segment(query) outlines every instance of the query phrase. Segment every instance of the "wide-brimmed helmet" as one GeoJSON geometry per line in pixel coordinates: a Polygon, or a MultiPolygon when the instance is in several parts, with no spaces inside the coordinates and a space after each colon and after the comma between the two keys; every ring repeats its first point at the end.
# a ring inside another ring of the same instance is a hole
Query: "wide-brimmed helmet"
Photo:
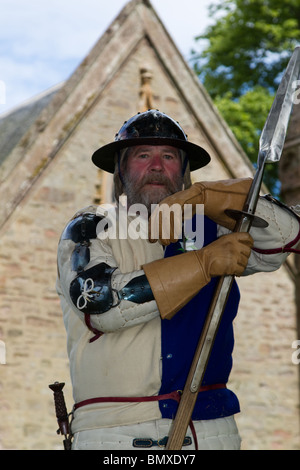
{"type": "Polygon", "coordinates": [[[175,147],[185,151],[189,162],[191,171],[198,169],[206,165],[210,162],[210,155],[201,147],[188,141],[187,137],[180,124],[167,115],[157,110],[151,110],[137,114],[124,123],[115,137],[114,141],[98,149],[92,156],[93,163],[98,167],[110,173],[114,173],[115,167],[115,159],[121,149],[139,145],[167,145],[175,147]]]}

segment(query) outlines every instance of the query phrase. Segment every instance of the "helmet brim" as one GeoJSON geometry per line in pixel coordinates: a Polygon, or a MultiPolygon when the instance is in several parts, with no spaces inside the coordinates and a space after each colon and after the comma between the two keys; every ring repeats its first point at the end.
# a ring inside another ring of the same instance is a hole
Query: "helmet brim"
{"type": "Polygon", "coordinates": [[[118,151],[124,148],[140,145],[166,145],[175,147],[184,150],[187,154],[188,159],[190,166],[190,171],[194,171],[207,165],[211,159],[208,153],[201,147],[188,141],[176,139],[159,137],[140,137],[137,139],[128,139],[115,141],[103,146],[94,152],[92,159],[93,163],[99,168],[110,173],[114,173],[115,167],[115,157],[118,151]]]}

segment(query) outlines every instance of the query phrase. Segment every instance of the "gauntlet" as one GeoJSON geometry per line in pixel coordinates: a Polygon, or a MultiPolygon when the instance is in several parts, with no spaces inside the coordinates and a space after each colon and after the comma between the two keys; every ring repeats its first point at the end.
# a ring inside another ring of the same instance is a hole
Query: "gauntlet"
{"type": "Polygon", "coordinates": [[[181,207],[180,216],[182,217],[184,204],[191,204],[193,207],[193,216],[196,211],[196,204],[204,204],[204,214],[218,224],[224,226],[232,231],[234,229],[236,222],[224,213],[227,209],[238,210],[242,210],[252,182],[251,178],[245,179],[235,179],[212,182],[199,182],[194,184],[188,189],[173,194],[162,201],[156,208],[150,218],[149,223],[149,239],[151,243],[157,241],[156,237],[151,236],[151,227],[155,228],[155,235],[158,234],[158,238],[163,245],[167,245],[178,240],[178,235],[175,228],[181,226],[182,221],[175,220],[174,212],[170,212],[170,207],[175,204],[179,204],[181,207]],[[168,238],[163,234],[168,233],[168,238]]]}
{"type": "Polygon", "coordinates": [[[227,275],[235,275],[240,276],[243,272],[247,264],[253,244],[253,238],[247,233],[234,233],[225,235],[200,250],[192,251],[168,258],[158,260],[142,266],[150,285],[159,310],[160,314],[163,319],[169,319],[193,298],[203,287],[209,283],[212,277],[227,275]]]}

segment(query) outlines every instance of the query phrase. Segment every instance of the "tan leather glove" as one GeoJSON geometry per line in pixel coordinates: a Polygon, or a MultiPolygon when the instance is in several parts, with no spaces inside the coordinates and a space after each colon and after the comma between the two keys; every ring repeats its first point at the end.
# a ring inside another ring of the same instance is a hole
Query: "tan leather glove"
{"type": "Polygon", "coordinates": [[[163,319],[169,319],[193,298],[203,287],[209,283],[212,277],[226,275],[241,275],[247,265],[253,243],[252,237],[247,233],[232,233],[221,237],[200,250],[191,251],[173,257],[161,259],[144,265],[143,268],[151,287],[154,296],[157,303],[160,314],[163,319]]]}
{"type": "Polygon", "coordinates": [[[212,182],[199,182],[192,185],[189,189],[178,192],[168,197],[162,201],[154,211],[149,220],[149,238],[150,242],[160,241],[163,245],[167,245],[178,240],[182,229],[182,218],[184,214],[184,204],[191,204],[193,207],[192,216],[195,212],[196,204],[204,204],[204,214],[218,224],[223,226],[231,230],[235,227],[236,221],[226,215],[224,211],[227,209],[242,210],[252,182],[251,178],[246,179],[239,179],[223,180],[212,182]],[[170,211],[170,207],[175,204],[180,208],[174,212],[170,211]]]}

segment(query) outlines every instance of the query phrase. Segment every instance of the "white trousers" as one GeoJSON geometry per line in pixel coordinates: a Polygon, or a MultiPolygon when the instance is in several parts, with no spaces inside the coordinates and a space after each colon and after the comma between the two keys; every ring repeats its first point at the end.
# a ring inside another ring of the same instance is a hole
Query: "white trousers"
{"type": "MultiPolygon", "coordinates": [[[[74,434],[74,438],[71,450],[150,450],[150,448],[141,447],[135,448],[133,445],[133,439],[151,439],[155,441],[159,441],[169,435],[172,420],[166,419],[160,419],[132,425],[97,429],[81,431],[74,434]]],[[[234,416],[212,420],[193,421],[197,436],[199,450],[239,450],[241,442],[234,416]]],[[[191,445],[184,446],[181,450],[195,450],[195,446],[190,427],[185,434],[193,439],[191,445]]],[[[164,447],[155,446],[151,447],[151,451],[164,450],[164,447]]]]}

